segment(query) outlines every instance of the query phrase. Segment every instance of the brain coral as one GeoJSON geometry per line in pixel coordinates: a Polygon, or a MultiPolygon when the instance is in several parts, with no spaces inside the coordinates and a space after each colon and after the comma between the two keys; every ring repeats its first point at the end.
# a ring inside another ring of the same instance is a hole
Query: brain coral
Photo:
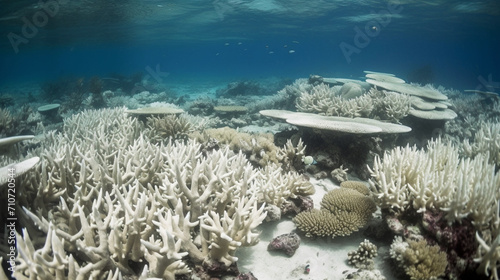
{"type": "Polygon", "coordinates": [[[364,182],[358,181],[345,181],[341,183],[340,182],[340,187],[343,188],[353,189],[359,192],[364,195],[369,195],[370,193],[370,191],[368,187],[364,182]]]}
{"type": "Polygon", "coordinates": [[[348,213],[353,213],[360,221],[364,221],[363,224],[369,219],[376,210],[376,206],[374,200],[370,197],[366,196],[359,192],[353,189],[343,188],[339,188],[331,191],[326,194],[323,198],[321,202],[321,207],[335,214],[348,213]]]}
{"type": "Polygon", "coordinates": [[[313,209],[310,211],[302,212],[297,215],[293,220],[297,226],[298,229],[304,232],[307,237],[319,236],[320,237],[331,236],[331,237],[348,235],[358,229],[357,223],[349,221],[356,219],[349,214],[338,216],[324,209],[313,209]]]}
{"type": "Polygon", "coordinates": [[[338,236],[346,236],[364,226],[371,217],[376,208],[374,200],[352,189],[343,188],[339,188],[331,191],[324,196],[321,205],[321,209],[315,209],[300,213],[293,219],[298,229],[304,232],[306,236],[329,236],[333,237],[338,236]]]}

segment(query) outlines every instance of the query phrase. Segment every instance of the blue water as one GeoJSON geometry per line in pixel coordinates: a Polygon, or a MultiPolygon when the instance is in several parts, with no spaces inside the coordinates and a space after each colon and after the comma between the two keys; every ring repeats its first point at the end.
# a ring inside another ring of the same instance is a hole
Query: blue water
{"type": "Polygon", "coordinates": [[[0,14],[0,86],[21,83],[37,83],[66,76],[106,76],[113,72],[127,75],[154,69],[167,74],[162,79],[162,83],[191,83],[208,81],[227,82],[234,80],[267,78],[272,77],[295,78],[316,74],[328,77],[358,78],[367,70],[393,73],[403,78],[413,77],[411,73],[423,67],[432,73],[432,83],[458,89],[478,88],[484,80],[492,82],[500,81],[500,4],[498,0],[469,2],[461,1],[305,1],[292,0],[138,1],[4,1],[0,14]],[[341,50],[342,44],[357,50],[347,56],[341,50]]]}

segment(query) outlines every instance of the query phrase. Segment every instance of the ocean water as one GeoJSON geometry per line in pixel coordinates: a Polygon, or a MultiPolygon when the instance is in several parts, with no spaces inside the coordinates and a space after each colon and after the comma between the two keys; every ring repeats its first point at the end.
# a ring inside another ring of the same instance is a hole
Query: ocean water
{"type": "MultiPolygon", "coordinates": [[[[157,97],[160,102],[175,100],[170,94],[185,95],[193,94],[191,101],[200,94],[222,88],[235,81],[252,81],[265,87],[291,81],[313,75],[364,80],[364,70],[392,73],[407,81],[459,90],[500,91],[500,1],[392,0],[387,1],[307,0],[135,0],[47,0],[29,1],[0,0],[0,105],[8,107],[18,116],[29,116],[25,112],[48,102],[63,102],[65,118],[87,106],[102,107],[100,103],[82,106],[85,95],[47,96],[42,89],[44,85],[70,78],[74,82],[81,78],[88,82],[95,76],[107,82],[118,76],[132,76],[138,73],[154,84],[169,93],[152,92],[145,97],[157,97]],[[29,97],[33,102],[27,107],[21,107],[29,97]],[[15,100],[18,94],[26,97],[20,101],[15,100]],[[170,100],[159,100],[167,95],[170,100]]],[[[343,239],[304,239],[300,254],[287,258],[267,252],[267,245],[276,235],[296,231],[296,225],[289,219],[262,224],[261,242],[254,247],[241,248],[237,256],[241,272],[253,271],[260,279],[340,279],[355,270],[346,261],[347,252],[354,250],[365,237],[361,231],[343,239]],[[312,271],[304,270],[310,263],[312,271]]],[[[426,123],[415,127],[410,144],[416,143],[444,126],[444,122],[426,123]]],[[[327,178],[320,179],[310,176],[317,192],[313,198],[317,208],[326,192],[337,187],[327,178]]],[[[33,121],[21,129],[0,123],[0,132],[8,130],[8,135],[43,133],[40,127],[29,127],[33,121]]],[[[468,118],[471,112],[465,112],[458,123],[467,125],[459,136],[471,137],[476,118],[468,118]]],[[[389,280],[399,277],[385,260],[378,258],[376,265],[389,280]]],[[[62,117],[39,116],[49,129],[61,127],[62,117]]],[[[241,121],[222,117],[218,126],[231,125],[235,127],[250,120],[257,124],[253,116],[241,121]]],[[[308,144],[312,152],[323,155],[323,145],[316,146],[313,137],[308,144]]],[[[390,240],[380,241],[380,256],[388,255],[390,240]]],[[[480,100],[485,105],[498,104],[492,94],[480,100]]],[[[134,88],[116,95],[133,99],[134,88]]],[[[342,154],[334,150],[330,159],[342,154]]],[[[223,106],[232,96],[224,96],[223,106]]],[[[4,209],[0,214],[1,219],[7,215],[4,209]]],[[[475,104],[470,108],[487,108],[475,104]]],[[[249,101],[244,97],[235,102],[249,101]]],[[[467,107],[459,102],[459,108],[467,107]]],[[[203,104],[197,110],[202,112],[203,104]]],[[[6,270],[5,258],[2,264],[6,270]]]]}
{"type": "Polygon", "coordinates": [[[0,14],[0,87],[29,83],[34,84],[66,76],[105,77],[111,73],[127,75],[139,72],[147,74],[152,71],[162,74],[161,82],[165,84],[194,83],[201,81],[224,82],[251,79],[256,80],[270,77],[287,78],[308,77],[311,73],[327,77],[359,78],[367,70],[393,73],[410,81],[431,83],[457,89],[473,89],[485,83],[500,81],[500,3],[496,1],[348,1],[248,0],[100,1],[96,0],[82,1],[4,1],[0,14]]]}

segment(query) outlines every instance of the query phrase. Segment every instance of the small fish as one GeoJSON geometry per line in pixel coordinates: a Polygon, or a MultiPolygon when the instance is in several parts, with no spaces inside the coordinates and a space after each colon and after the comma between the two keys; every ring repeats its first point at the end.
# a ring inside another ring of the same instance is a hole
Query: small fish
{"type": "Polygon", "coordinates": [[[312,165],[317,164],[317,163],[312,156],[306,156],[302,158],[302,162],[307,166],[308,166],[312,165]]]}
{"type": "Polygon", "coordinates": [[[298,41],[292,41],[293,43],[297,44],[301,43],[298,41]]]}
{"type": "Polygon", "coordinates": [[[227,46],[231,45],[228,43],[223,44],[226,46],[227,46]]]}
{"type": "Polygon", "coordinates": [[[269,54],[274,54],[274,51],[269,51],[269,54]]]}
{"type": "Polygon", "coordinates": [[[295,53],[295,50],[289,50],[290,55],[291,53],[295,53]]]}

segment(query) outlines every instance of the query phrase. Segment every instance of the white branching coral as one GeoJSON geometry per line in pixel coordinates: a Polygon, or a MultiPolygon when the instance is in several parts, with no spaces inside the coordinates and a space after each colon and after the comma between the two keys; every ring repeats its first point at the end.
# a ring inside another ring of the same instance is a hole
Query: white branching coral
{"type": "Polygon", "coordinates": [[[260,240],[258,239],[259,233],[255,233],[255,228],[265,219],[264,206],[257,208],[257,201],[255,197],[249,198],[242,198],[236,201],[237,205],[232,213],[225,212],[221,217],[216,211],[211,211],[200,218],[202,241],[207,243],[209,249],[209,255],[205,260],[209,262],[213,260],[223,263],[228,266],[238,260],[234,253],[239,246],[251,246],[256,244],[260,240]]]}
{"type": "Polygon", "coordinates": [[[269,204],[275,205],[279,207],[289,198],[295,198],[299,195],[311,195],[315,193],[314,186],[302,176],[300,174],[291,171],[285,172],[278,166],[272,163],[261,170],[262,175],[255,178],[254,188],[258,189],[259,201],[263,201],[269,204]],[[273,180],[269,182],[269,178],[273,178],[273,180]]]}
{"type": "Polygon", "coordinates": [[[302,92],[300,96],[297,100],[296,106],[299,111],[306,112],[318,113],[331,116],[360,117],[365,117],[370,114],[373,107],[367,95],[360,96],[352,99],[343,99],[340,95],[340,86],[329,87],[327,84],[320,84],[315,86],[308,92],[302,92]]]}
{"type": "Polygon", "coordinates": [[[405,117],[409,114],[411,106],[410,98],[408,95],[390,91],[379,91],[372,88],[369,93],[371,99],[374,104],[374,111],[373,113],[382,119],[386,119],[395,122],[399,122],[399,120],[405,117]]]}
{"type": "Polygon", "coordinates": [[[469,139],[465,139],[463,145],[463,151],[466,156],[470,157],[474,157],[479,154],[485,155],[488,154],[490,162],[497,165],[500,165],[500,123],[485,122],[481,122],[479,130],[475,133],[473,142],[470,144],[469,139]]]}
{"type": "Polygon", "coordinates": [[[480,245],[478,250],[480,255],[480,257],[474,260],[480,263],[478,270],[478,272],[489,276],[491,272],[491,278],[498,280],[499,278],[498,274],[498,270],[500,267],[500,234],[496,236],[493,242],[489,246],[486,242],[477,232],[476,235],[476,239],[480,245]]]}
{"type": "Polygon", "coordinates": [[[351,99],[343,98],[340,92],[341,86],[330,87],[324,83],[314,86],[310,90],[302,92],[296,103],[297,111],[315,113],[328,116],[338,116],[354,118],[357,117],[374,118],[388,120],[392,122],[397,122],[402,118],[408,115],[411,107],[410,99],[408,95],[395,92],[383,91],[372,89],[366,94],[361,95],[351,99]]]}
{"type": "Polygon", "coordinates": [[[297,183],[299,175],[292,172],[285,173],[277,164],[269,171],[254,168],[242,153],[236,154],[228,148],[203,152],[201,145],[192,140],[153,144],[141,131],[143,127],[135,119],[128,117],[123,109],[108,110],[86,111],[65,121],[64,133],[50,133],[41,154],[41,163],[31,177],[21,182],[25,191],[18,201],[25,207],[19,211],[24,228],[22,239],[28,241],[39,229],[47,235],[45,239],[38,238],[28,245],[20,243],[17,261],[22,264],[16,271],[18,279],[25,279],[52,273],[50,279],[58,279],[53,273],[71,272],[71,279],[114,279],[136,274],[137,266],[142,267],[141,278],[175,279],[175,275],[188,273],[191,269],[185,259],[189,257],[190,263],[219,262],[229,266],[236,260],[235,251],[241,246],[250,246],[258,242],[259,233],[255,229],[266,218],[265,205],[277,203],[302,191],[301,184],[297,183]],[[41,268],[29,266],[39,254],[48,263],[38,262],[41,268]],[[101,120],[96,121],[89,114],[101,120]]]}
{"type": "Polygon", "coordinates": [[[374,258],[378,255],[377,250],[377,246],[370,242],[370,241],[366,239],[362,242],[361,242],[357,250],[352,251],[348,252],[348,263],[353,266],[357,268],[370,269],[374,269],[374,258]]]}
{"type": "Polygon", "coordinates": [[[390,208],[401,211],[410,207],[419,212],[431,209],[446,211],[446,219],[451,223],[469,216],[477,227],[488,225],[495,215],[494,206],[500,197],[500,174],[495,172],[495,166],[488,163],[488,157],[479,155],[472,159],[467,158],[461,159],[457,148],[450,144],[443,144],[439,139],[429,142],[427,151],[419,150],[415,147],[398,147],[384,154],[383,159],[376,157],[371,173],[373,178],[369,181],[381,208],[390,208]]]}
{"type": "Polygon", "coordinates": [[[489,278],[497,280],[499,279],[498,269],[500,269],[500,211],[499,207],[500,201],[497,201],[497,204],[494,206],[497,211],[494,220],[491,221],[491,227],[488,229],[482,231],[482,234],[476,231],[476,240],[478,241],[479,245],[477,253],[478,257],[473,260],[480,264],[477,270],[479,273],[484,274],[488,276],[492,276],[489,278]]]}
{"type": "Polygon", "coordinates": [[[302,166],[303,162],[302,160],[305,155],[305,151],[306,147],[303,142],[301,138],[298,139],[297,145],[293,145],[292,140],[288,139],[285,145],[277,150],[276,156],[281,165],[284,170],[294,170],[298,166],[302,166]]]}
{"type": "MultiPolygon", "coordinates": [[[[66,274],[65,267],[68,263],[70,259],[64,251],[63,241],[58,237],[54,231],[54,226],[50,223],[48,230],[44,246],[39,249],[35,249],[32,240],[26,230],[23,228],[23,238],[17,238],[17,245],[18,253],[24,257],[22,258],[18,258],[19,263],[13,273],[13,276],[17,279],[36,279],[37,277],[41,279],[64,279],[66,274]],[[22,275],[19,271],[25,271],[22,275]]],[[[70,271],[70,273],[75,273],[75,271],[70,271]]]]}

